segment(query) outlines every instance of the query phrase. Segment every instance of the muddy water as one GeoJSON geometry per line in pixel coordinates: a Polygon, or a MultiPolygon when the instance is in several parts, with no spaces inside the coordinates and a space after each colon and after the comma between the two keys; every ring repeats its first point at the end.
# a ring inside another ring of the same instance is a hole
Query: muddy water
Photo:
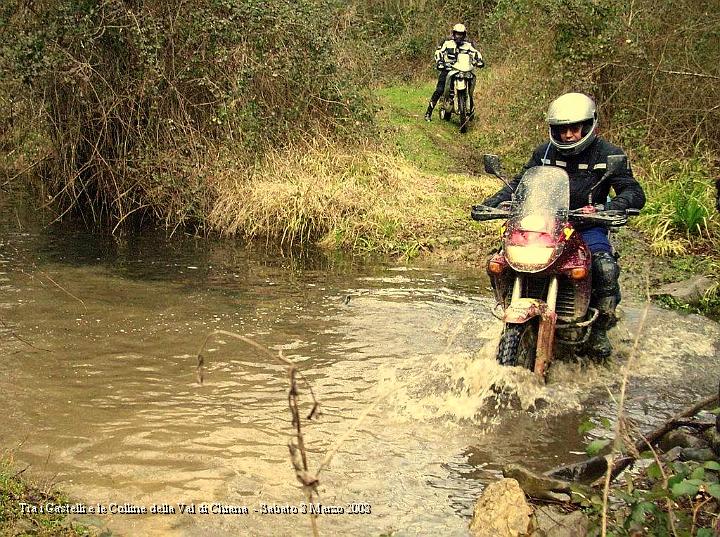
{"type": "MultiPolygon", "coordinates": [[[[195,357],[206,335],[218,329],[240,334],[297,362],[324,410],[320,419],[304,427],[310,465],[313,469],[361,414],[369,412],[320,475],[320,500],[324,506],[342,506],[347,514],[320,517],[320,535],[376,535],[395,530],[397,535],[464,535],[475,497],[506,463],[519,461],[538,470],[578,460],[584,443],[576,428],[585,416],[614,415],[616,409],[607,389],[617,391],[618,370],[555,363],[549,386],[538,386],[528,374],[498,368],[491,359],[499,331],[483,281],[470,272],[360,264],[323,258],[301,260],[255,253],[229,242],[149,235],[113,240],[87,233],[31,225],[29,215],[6,208],[0,232],[0,404],[4,413],[0,444],[39,477],[51,476],[86,506],[118,504],[126,510],[168,504],[176,514],[110,514],[92,519],[119,535],[312,535],[306,515],[262,513],[263,509],[302,507],[304,497],[294,477],[286,445],[292,431],[287,403],[287,380],[284,368],[246,344],[224,335],[213,337],[206,347],[205,384],[196,383],[195,357]],[[247,507],[248,514],[200,514],[200,505],[217,505],[247,507]],[[490,385],[506,386],[501,409],[490,385]],[[196,505],[196,514],[179,514],[179,503],[196,505]],[[348,515],[352,503],[372,513],[348,515]]],[[[632,369],[627,412],[646,430],[692,400],[717,388],[719,326],[705,319],[652,309],[632,369]]],[[[626,360],[641,317],[639,305],[625,303],[625,319],[615,333],[619,361],[626,360]]]]}

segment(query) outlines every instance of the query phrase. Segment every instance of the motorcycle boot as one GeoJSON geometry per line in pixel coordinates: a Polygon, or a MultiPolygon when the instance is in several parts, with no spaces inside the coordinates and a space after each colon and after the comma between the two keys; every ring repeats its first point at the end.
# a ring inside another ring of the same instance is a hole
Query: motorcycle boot
{"type": "Polygon", "coordinates": [[[432,120],[432,114],[434,109],[436,105],[437,104],[431,101],[430,101],[424,116],[424,119],[429,122],[432,120]]]}
{"type": "Polygon", "coordinates": [[[599,312],[598,318],[592,326],[589,338],[584,347],[585,353],[589,358],[598,363],[604,363],[611,356],[613,349],[612,345],[607,334],[608,330],[614,326],[617,322],[615,313],[615,309],[617,300],[615,296],[610,297],[604,297],[598,300],[595,305],[599,312]]]}
{"type": "Polygon", "coordinates": [[[612,345],[606,332],[617,324],[615,310],[620,298],[619,277],[620,269],[615,258],[612,254],[602,251],[592,255],[592,269],[593,293],[590,305],[598,310],[598,318],[592,326],[589,338],[584,347],[584,352],[594,361],[601,363],[605,362],[612,353],[612,345]]]}

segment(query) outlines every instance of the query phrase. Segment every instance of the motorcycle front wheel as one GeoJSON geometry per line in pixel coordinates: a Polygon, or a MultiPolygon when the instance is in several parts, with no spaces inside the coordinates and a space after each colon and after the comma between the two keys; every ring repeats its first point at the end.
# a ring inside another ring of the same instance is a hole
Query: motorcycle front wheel
{"type": "Polygon", "coordinates": [[[497,360],[499,364],[507,366],[519,366],[534,371],[537,347],[538,329],[538,322],[536,318],[528,322],[520,324],[505,324],[498,348],[497,355],[497,360]]]}
{"type": "Polygon", "coordinates": [[[460,132],[464,134],[467,130],[468,123],[469,121],[468,112],[466,104],[466,91],[461,91],[463,92],[458,92],[458,111],[460,122],[460,132]]]}

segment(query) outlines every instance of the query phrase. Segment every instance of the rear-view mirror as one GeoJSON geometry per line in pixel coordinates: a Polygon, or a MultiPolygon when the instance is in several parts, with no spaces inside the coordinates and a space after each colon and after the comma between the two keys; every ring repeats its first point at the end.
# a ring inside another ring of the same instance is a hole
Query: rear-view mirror
{"type": "Polygon", "coordinates": [[[483,156],[484,168],[485,172],[499,177],[501,168],[500,157],[492,154],[484,154],[483,156]]]}
{"type": "Polygon", "coordinates": [[[607,158],[607,171],[608,175],[615,175],[624,172],[627,168],[627,155],[609,155],[607,158]]]}

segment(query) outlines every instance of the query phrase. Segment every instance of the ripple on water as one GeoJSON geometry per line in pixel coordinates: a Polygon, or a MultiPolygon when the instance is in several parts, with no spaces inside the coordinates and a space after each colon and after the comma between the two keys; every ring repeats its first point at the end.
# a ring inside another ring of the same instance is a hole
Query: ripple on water
{"type": "MultiPolygon", "coordinates": [[[[497,475],[503,463],[522,460],[539,469],[574,460],[568,452],[583,447],[576,427],[587,412],[614,413],[607,389],[616,392],[622,365],[628,358],[639,317],[635,306],[614,335],[620,364],[614,367],[553,363],[548,385],[539,384],[528,371],[499,367],[493,359],[501,325],[490,314],[492,300],[478,293],[476,277],[422,269],[370,267],[355,271],[304,270],[283,259],[256,259],[234,246],[193,246],[188,250],[151,241],[93,247],[88,236],[24,238],[23,252],[36,252],[36,238],[47,259],[38,271],[17,261],[3,264],[3,336],[0,347],[7,359],[0,363],[0,395],[6,418],[5,446],[21,442],[16,457],[55,474],[72,493],[90,502],[128,501],[138,504],[221,501],[229,504],[296,503],[303,501],[289,462],[287,442],[292,431],[287,404],[287,372],[254,350],[225,337],[213,340],[206,352],[206,385],[195,384],[195,354],[209,330],[237,330],[299,363],[327,414],[305,429],[311,469],[367,410],[367,415],[338,451],[321,478],[321,498],[325,504],[372,503],[372,517],[322,520],[321,534],[379,534],[395,528],[399,535],[466,535],[467,517],[483,484],[497,475]],[[23,336],[35,349],[8,335],[8,327],[23,336]],[[49,274],[67,293],[50,284],[42,275],[49,274]]],[[[653,309],[632,369],[629,405],[639,416],[670,412],[683,403],[678,399],[706,389],[709,370],[717,370],[717,324],[653,309]],[[640,400],[646,393],[658,394],[654,400],[640,400]]],[[[306,517],[268,517],[252,513],[247,517],[115,517],[111,522],[121,535],[258,535],[309,534],[306,517]]]]}

